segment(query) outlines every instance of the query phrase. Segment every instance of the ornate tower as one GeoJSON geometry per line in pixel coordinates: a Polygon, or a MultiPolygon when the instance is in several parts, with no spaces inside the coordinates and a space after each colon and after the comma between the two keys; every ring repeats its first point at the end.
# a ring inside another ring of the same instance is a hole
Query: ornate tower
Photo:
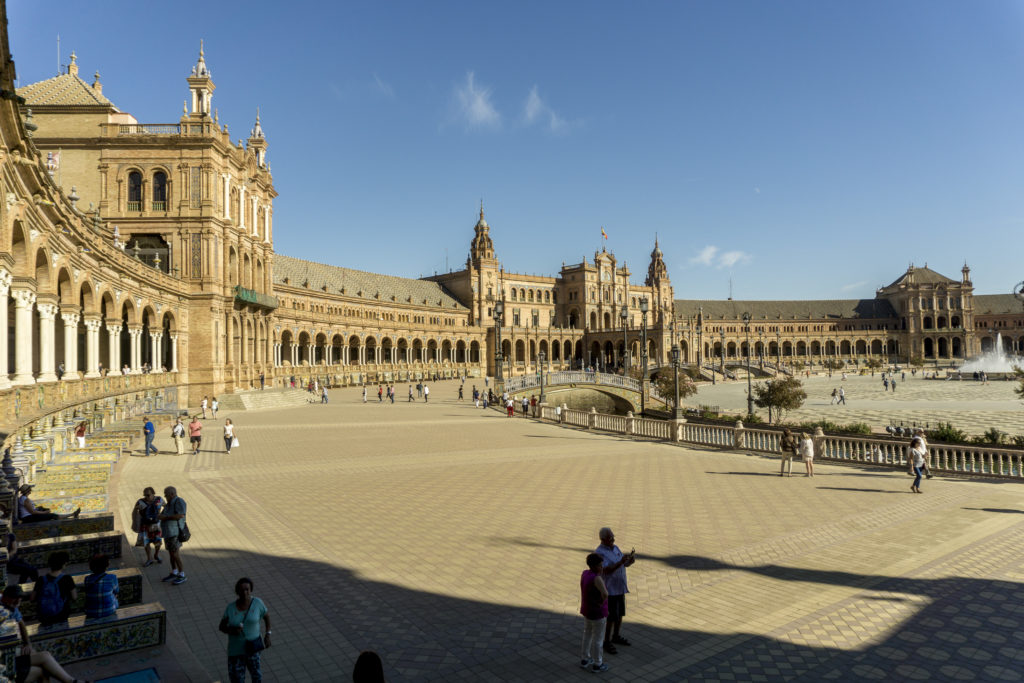
{"type": "Polygon", "coordinates": [[[199,118],[212,115],[212,96],[215,86],[212,80],[212,75],[205,64],[203,44],[201,40],[198,62],[192,69],[191,75],[187,78],[192,96],[192,103],[190,117],[199,118]]]}
{"type": "Polygon", "coordinates": [[[470,276],[472,299],[471,309],[473,318],[472,323],[485,326],[490,324],[495,302],[502,296],[502,288],[498,278],[499,263],[496,257],[492,240],[489,234],[489,226],[485,218],[481,200],[479,219],[474,227],[474,236],[471,242],[466,269],[470,276]]]}
{"type": "Polygon", "coordinates": [[[261,125],[259,108],[257,108],[256,119],[254,127],[251,131],[250,136],[247,141],[248,148],[252,150],[255,154],[257,166],[261,168],[266,168],[266,156],[267,142],[262,129],[261,125]]]}
{"type": "Polygon", "coordinates": [[[673,300],[674,296],[663,254],[656,239],[652,253],[645,285],[651,288],[653,297],[652,310],[657,310],[656,322],[662,324],[668,324],[668,320],[672,315],[673,300]]]}

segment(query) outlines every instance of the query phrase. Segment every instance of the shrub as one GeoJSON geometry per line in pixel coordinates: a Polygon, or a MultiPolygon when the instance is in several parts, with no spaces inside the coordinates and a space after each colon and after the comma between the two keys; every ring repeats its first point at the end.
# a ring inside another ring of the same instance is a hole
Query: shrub
{"type": "Polygon", "coordinates": [[[935,430],[929,431],[928,436],[929,440],[948,443],[963,442],[967,441],[967,435],[964,431],[954,428],[950,422],[940,422],[935,430]]]}
{"type": "Polygon", "coordinates": [[[841,431],[846,433],[864,435],[871,435],[873,432],[870,426],[867,423],[859,422],[849,424],[842,427],[841,431]]]}
{"type": "Polygon", "coordinates": [[[1013,444],[1019,447],[1024,447],[1024,435],[1017,435],[1010,438],[1013,444]]]}
{"type": "Polygon", "coordinates": [[[982,436],[983,442],[989,444],[997,445],[1003,443],[1007,435],[1003,432],[994,427],[990,427],[982,436]]]}
{"type": "Polygon", "coordinates": [[[743,419],[744,424],[762,424],[766,420],[759,415],[752,413],[753,414],[746,415],[743,419]]]}

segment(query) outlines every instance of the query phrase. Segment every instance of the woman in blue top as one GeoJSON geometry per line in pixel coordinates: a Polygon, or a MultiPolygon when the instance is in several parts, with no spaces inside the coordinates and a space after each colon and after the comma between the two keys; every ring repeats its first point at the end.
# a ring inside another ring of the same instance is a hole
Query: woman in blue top
{"type": "Polygon", "coordinates": [[[253,596],[253,583],[251,579],[243,577],[236,582],[235,592],[239,599],[227,605],[219,627],[221,631],[229,635],[228,648],[228,660],[229,682],[234,683],[244,683],[247,669],[251,675],[253,683],[261,683],[262,679],[260,667],[260,650],[252,648],[253,642],[260,638],[260,620],[265,622],[266,630],[262,640],[262,648],[270,648],[271,625],[268,611],[262,600],[253,596]]]}

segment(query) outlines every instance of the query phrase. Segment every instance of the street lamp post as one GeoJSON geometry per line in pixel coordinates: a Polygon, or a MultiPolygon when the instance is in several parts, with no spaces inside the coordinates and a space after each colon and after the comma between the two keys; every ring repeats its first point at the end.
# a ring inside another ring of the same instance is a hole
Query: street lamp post
{"type": "Polygon", "coordinates": [[[494,315],[496,335],[495,368],[495,377],[496,381],[503,381],[503,358],[501,336],[501,329],[504,305],[502,300],[498,300],[494,307],[494,315]]]}
{"type": "Polygon", "coordinates": [[[781,371],[781,334],[778,330],[776,333],[777,341],[777,373],[781,371]]]}
{"type": "Polygon", "coordinates": [[[680,348],[678,344],[673,344],[671,353],[674,371],[675,399],[674,407],[675,419],[678,420],[682,419],[683,415],[680,403],[679,380],[680,348]]]}
{"type": "Polygon", "coordinates": [[[647,369],[647,345],[646,330],[648,307],[648,298],[645,296],[640,298],[640,306],[642,317],[642,322],[641,335],[642,339],[641,360],[641,383],[640,387],[641,391],[641,418],[645,412],[645,393],[647,369]]]}
{"type": "MultiPolygon", "coordinates": [[[[698,372],[702,374],[702,368],[703,358],[702,354],[703,350],[702,339],[703,327],[701,319],[698,319],[696,330],[698,337],[697,363],[698,367],[698,372]]],[[[712,376],[713,386],[716,381],[713,371],[712,376]]]]}
{"type": "Polygon", "coordinates": [[[726,378],[724,362],[725,354],[725,333],[724,328],[720,331],[720,338],[721,342],[720,347],[720,368],[723,375],[723,382],[726,378]]]}
{"type": "Polygon", "coordinates": [[[751,316],[749,312],[744,312],[742,318],[744,323],[747,347],[746,359],[748,387],[747,405],[748,409],[748,416],[753,415],[753,402],[751,380],[750,351],[750,338],[749,331],[751,316]]]}
{"type": "Polygon", "coordinates": [[[627,336],[627,326],[629,313],[627,308],[624,305],[620,310],[620,316],[622,324],[624,341],[623,358],[623,375],[626,376],[629,371],[629,355],[630,355],[627,336]]]}
{"type": "Polygon", "coordinates": [[[758,335],[759,341],[759,365],[762,372],[764,368],[764,360],[763,331],[759,331],[758,335]]]}
{"type": "Polygon", "coordinates": [[[540,383],[540,392],[539,403],[544,403],[544,364],[546,356],[545,352],[542,350],[538,352],[540,383]]]}

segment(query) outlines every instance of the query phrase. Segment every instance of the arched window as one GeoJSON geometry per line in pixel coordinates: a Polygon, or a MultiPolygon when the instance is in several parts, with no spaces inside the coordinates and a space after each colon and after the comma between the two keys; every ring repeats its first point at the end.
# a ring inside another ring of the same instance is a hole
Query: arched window
{"type": "Polygon", "coordinates": [[[161,171],[157,171],[153,176],[152,203],[152,211],[165,211],[167,206],[167,177],[165,173],[161,171]]]}
{"type": "Polygon", "coordinates": [[[531,303],[534,299],[534,294],[533,290],[530,290],[528,294],[528,299],[531,303]]]}
{"type": "Polygon", "coordinates": [[[517,291],[514,287],[511,290],[511,300],[513,301],[517,301],[517,291]]]}
{"type": "Polygon", "coordinates": [[[140,172],[134,171],[128,175],[128,188],[127,211],[142,211],[142,176],[140,172]]]}
{"type": "Polygon", "coordinates": [[[545,303],[549,303],[550,301],[550,292],[545,290],[544,295],[544,299],[545,303]]]}

